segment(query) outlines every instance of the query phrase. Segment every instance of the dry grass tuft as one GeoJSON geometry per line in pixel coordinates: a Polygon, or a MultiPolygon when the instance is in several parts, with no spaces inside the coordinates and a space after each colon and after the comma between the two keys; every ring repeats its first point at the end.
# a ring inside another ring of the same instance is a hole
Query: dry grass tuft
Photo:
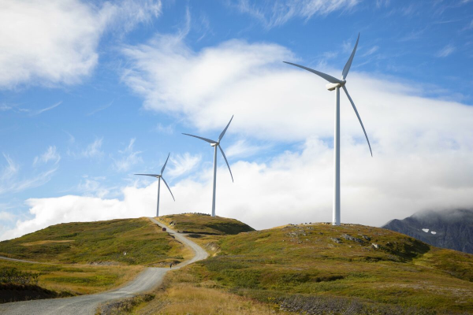
{"type": "Polygon", "coordinates": [[[216,289],[195,286],[191,284],[179,283],[169,288],[163,293],[157,294],[155,299],[145,306],[135,312],[142,315],[159,314],[174,315],[172,314],[207,315],[215,315],[219,314],[232,315],[252,315],[273,314],[277,312],[279,314],[291,314],[291,313],[280,311],[278,305],[265,304],[243,297],[216,289]]]}

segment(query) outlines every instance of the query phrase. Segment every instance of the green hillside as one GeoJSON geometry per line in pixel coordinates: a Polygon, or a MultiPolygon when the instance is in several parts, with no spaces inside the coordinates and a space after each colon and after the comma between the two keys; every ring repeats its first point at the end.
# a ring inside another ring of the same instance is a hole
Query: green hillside
{"type": "Polygon", "coordinates": [[[144,218],[137,219],[123,219],[107,221],[69,223],[54,225],[39,231],[11,240],[0,242],[0,255],[14,258],[44,262],[67,263],[101,263],[105,262],[128,265],[150,265],[169,260],[169,258],[182,259],[182,246],[148,219],[144,218]]]}
{"type": "MultiPolygon", "coordinates": [[[[218,237],[219,252],[214,256],[174,273],[171,277],[171,287],[185,295],[186,290],[207,289],[227,292],[262,302],[277,310],[283,310],[306,314],[435,314],[473,313],[473,256],[455,251],[435,248],[402,234],[383,229],[358,225],[333,226],[326,224],[290,225],[284,227],[218,237]]],[[[162,303],[167,297],[169,305],[175,302],[172,295],[160,297],[162,303]]],[[[175,314],[171,310],[166,314],[175,314]]]]}
{"type": "Polygon", "coordinates": [[[0,259],[0,302],[33,298],[38,298],[96,293],[119,286],[134,278],[145,266],[167,266],[170,261],[179,262],[191,255],[190,251],[146,218],[92,222],[71,223],[55,225],[16,239],[0,242],[0,256],[38,262],[34,264],[0,259]]]}

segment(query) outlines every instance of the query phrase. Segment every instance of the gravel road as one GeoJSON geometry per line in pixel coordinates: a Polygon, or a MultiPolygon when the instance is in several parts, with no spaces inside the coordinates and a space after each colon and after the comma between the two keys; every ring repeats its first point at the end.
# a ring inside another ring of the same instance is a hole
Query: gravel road
{"type": "MultiPolygon", "coordinates": [[[[0,314],[7,315],[23,315],[32,314],[39,315],[43,314],[78,315],[93,315],[99,304],[116,299],[131,297],[139,293],[148,291],[159,285],[162,281],[167,271],[178,269],[197,261],[207,258],[207,252],[195,243],[166,226],[168,232],[177,240],[192,249],[196,255],[193,258],[178,265],[172,268],[148,268],[141,273],[132,281],[123,287],[109,291],[91,295],[78,296],[69,298],[40,300],[0,304],[0,314]]],[[[153,218],[150,218],[151,221],[163,227],[165,226],[153,218]]]]}

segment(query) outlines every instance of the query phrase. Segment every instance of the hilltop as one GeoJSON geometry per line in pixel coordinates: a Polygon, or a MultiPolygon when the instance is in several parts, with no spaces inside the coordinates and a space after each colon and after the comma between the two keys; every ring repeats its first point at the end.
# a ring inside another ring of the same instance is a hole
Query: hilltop
{"type": "Polygon", "coordinates": [[[251,227],[235,219],[220,217],[219,216],[213,217],[207,214],[193,213],[188,213],[184,214],[180,214],[161,216],[157,218],[157,219],[176,230],[185,233],[209,235],[232,235],[244,232],[256,231],[251,227]]]}
{"type": "Polygon", "coordinates": [[[12,299],[22,299],[21,294],[23,292],[30,297],[49,297],[96,293],[118,286],[132,279],[147,266],[166,266],[171,262],[177,263],[191,255],[190,251],[172,237],[146,218],[90,222],[79,222],[54,225],[18,238],[0,242],[0,256],[30,261],[40,263],[30,263],[4,260],[0,259],[0,286],[1,292],[0,301],[8,301],[12,299]],[[7,290],[13,290],[14,294],[9,294],[7,290]]]}
{"type": "Polygon", "coordinates": [[[182,246],[166,233],[160,231],[159,227],[152,223],[146,218],[137,219],[121,219],[105,221],[87,222],[77,222],[54,225],[12,240],[0,242],[0,256],[51,263],[78,263],[120,265],[151,265],[166,261],[171,257],[182,259],[182,246]]]}
{"type": "Polygon", "coordinates": [[[204,314],[213,309],[225,309],[225,313],[232,314],[246,313],[258,314],[252,301],[259,301],[267,308],[290,313],[321,314],[328,312],[358,314],[445,314],[473,312],[473,256],[456,251],[436,248],[406,235],[380,228],[358,225],[333,226],[328,224],[311,224],[307,225],[292,225],[260,231],[254,231],[232,235],[218,235],[211,241],[218,249],[212,257],[175,272],[169,277],[166,291],[160,293],[158,298],[143,308],[143,313],[160,305],[159,311],[169,314],[178,314],[186,309],[194,309],[196,314],[204,314]],[[231,311],[230,300],[240,301],[239,311],[231,311]],[[183,297],[191,295],[201,298],[183,300],[183,297]],[[245,311],[244,305],[251,305],[253,311],[245,311]]]}

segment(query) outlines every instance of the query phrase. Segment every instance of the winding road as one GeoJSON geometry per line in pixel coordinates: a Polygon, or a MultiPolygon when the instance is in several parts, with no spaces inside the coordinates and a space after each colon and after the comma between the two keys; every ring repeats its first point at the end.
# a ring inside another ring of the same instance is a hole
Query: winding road
{"type": "Polygon", "coordinates": [[[96,294],[79,296],[68,298],[40,300],[0,304],[0,314],[9,315],[23,315],[32,314],[39,315],[43,314],[74,315],[93,315],[99,304],[117,299],[132,297],[137,294],[148,291],[161,284],[165,274],[170,270],[179,269],[192,263],[207,258],[208,256],[207,252],[195,243],[159,222],[153,218],[148,218],[154,223],[162,227],[166,227],[168,232],[179,241],[193,250],[195,254],[193,258],[178,265],[172,268],[148,268],[137,276],[135,279],[123,287],[113,290],[96,294]]]}

